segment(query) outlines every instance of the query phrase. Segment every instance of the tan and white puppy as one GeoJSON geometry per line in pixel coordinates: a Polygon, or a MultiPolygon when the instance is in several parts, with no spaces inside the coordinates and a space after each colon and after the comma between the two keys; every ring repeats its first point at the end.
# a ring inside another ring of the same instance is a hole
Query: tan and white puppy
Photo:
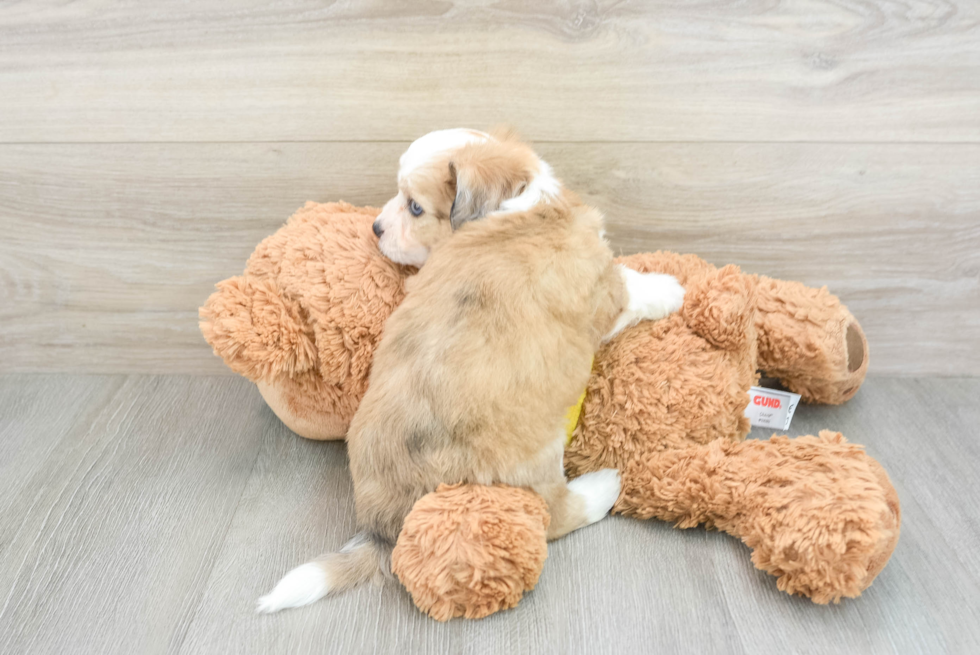
{"type": "Polygon", "coordinates": [[[567,482],[564,475],[565,415],[587,384],[594,353],[602,342],[638,320],[662,318],[680,307],[685,291],[671,276],[635,273],[616,265],[603,235],[603,216],[562,188],[545,162],[512,135],[453,130],[433,133],[416,141],[400,159],[399,194],[387,204],[374,225],[383,252],[394,261],[423,267],[412,279],[407,296],[389,319],[375,355],[368,389],[349,428],[348,445],[359,532],[340,552],[323,556],[288,573],[269,594],[259,600],[259,610],[267,612],[308,604],[328,593],[343,590],[385,571],[404,519],[417,500],[443,482],[500,483],[530,487],[545,498],[552,519],[547,534],[551,540],[605,517],[620,493],[619,473],[609,468],[567,482]]]}

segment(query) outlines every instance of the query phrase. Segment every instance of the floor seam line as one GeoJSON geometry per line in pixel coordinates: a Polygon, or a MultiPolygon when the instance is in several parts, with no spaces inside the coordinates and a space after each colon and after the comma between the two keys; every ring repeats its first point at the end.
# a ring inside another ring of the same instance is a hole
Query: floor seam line
{"type": "Polygon", "coordinates": [[[210,566],[201,593],[181,638],[174,651],[175,655],[180,655],[183,651],[185,641],[200,612],[202,602],[206,594],[214,574],[215,568],[219,560],[220,555],[223,550],[235,519],[241,506],[242,501],[255,470],[265,442],[263,441],[257,445],[255,454],[234,509],[229,515],[229,519],[217,546],[214,560],[210,566]]]}

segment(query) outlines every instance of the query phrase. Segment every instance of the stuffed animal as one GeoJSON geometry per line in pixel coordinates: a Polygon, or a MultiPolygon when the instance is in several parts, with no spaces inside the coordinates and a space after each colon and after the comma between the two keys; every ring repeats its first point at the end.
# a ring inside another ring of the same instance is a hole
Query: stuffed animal
{"type": "MultiPolygon", "coordinates": [[[[867,370],[869,347],[857,321],[829,291],[743,273],[731,265],[719,269],[694,256],[660,252],[620,258],[630,268],[674,274],[688,290],[681,311],[661,321],[640,323],[599,350],[565,461],[570,478],[605,466],[620,469],[624,489],[613,511],[641,518],[659,518],[687,528],[702,524],[740,537],[753,551],[753,564],[777,577],[779,589],[825,603],[859,595],[882,569],[897,542],[900,523],[899,501],[885,471],[859,447],[830,432],[795,439],[743,440],[750,427],[743,413],[760,369],[809,402],[842,403],[855,394],[867,370]]],[[[340,203],[309,203],[252,253],[243,275],[223,281],[201,310],[201,329],[214,351],[234,370],[255,381],[269,406],[294,432],[311,439],[342,439],[366,386],[372,355],[387,318],[403,297],[413,269],[393,264],[379,253],[370,225],[379,210],[340,203]]],[[[535,583],[544,559],[547,515],[528,498],[534,494],[501,487],[476,488],[464,486],[444,487],[419,501],[407,519],[393,556],[393,569],[421,609],[442,620],[456,616],[479,617],[514,605],[535,583]]]]}

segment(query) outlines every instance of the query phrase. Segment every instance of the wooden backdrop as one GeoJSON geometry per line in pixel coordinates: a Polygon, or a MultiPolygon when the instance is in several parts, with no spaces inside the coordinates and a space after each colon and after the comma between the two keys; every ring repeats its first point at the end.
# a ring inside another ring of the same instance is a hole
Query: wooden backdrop
{"type": "Polygon", "coordinates": [[[0,371],[223,372],[197,330],[197,310],[217,280],[239,273],[254,245],[308,199],[380,204],[393,192],[397,156],[410,140],[433,128],[511,123],[535,143],[565,181],[607,212],[612,242],[623,253],[664,248],[697,253],[715,263],[831,287],[861,320],[870,339],[874,374],[976,375],[980,370],[980,3],[973,0],[785,0],[625,2],[588,1],[238,2],[74,1],[0,2],[0,371]]]}

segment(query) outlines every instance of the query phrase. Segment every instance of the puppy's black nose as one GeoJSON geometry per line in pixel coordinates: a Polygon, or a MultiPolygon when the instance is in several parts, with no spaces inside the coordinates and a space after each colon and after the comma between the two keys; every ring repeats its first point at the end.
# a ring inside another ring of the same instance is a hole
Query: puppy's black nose
{"type": "Polygon", "coordinates": [[[381,226],[380,221],[375,221],[373,224],[373,231],[375,235],[379,238],[381,237],[384,231],[381,226]]]}

